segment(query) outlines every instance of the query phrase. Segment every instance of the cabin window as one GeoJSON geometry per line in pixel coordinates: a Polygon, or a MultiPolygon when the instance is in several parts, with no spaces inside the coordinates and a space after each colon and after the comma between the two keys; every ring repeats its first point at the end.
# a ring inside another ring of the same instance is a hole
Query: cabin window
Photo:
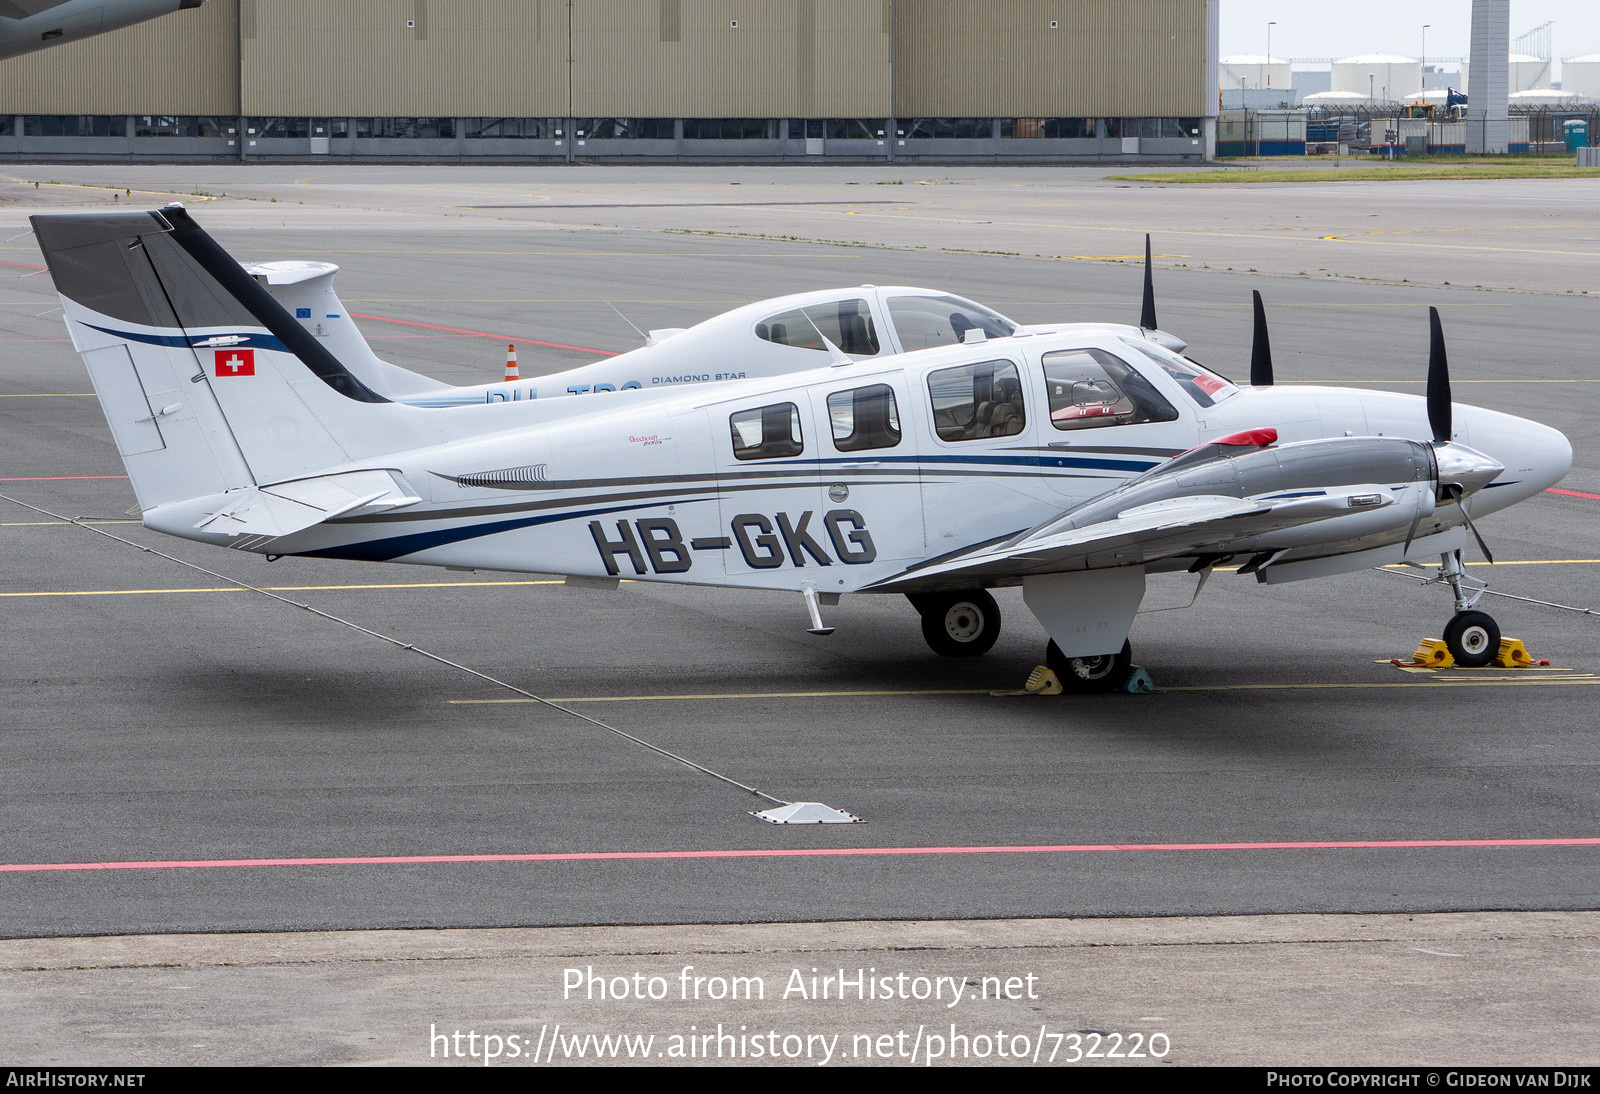
{"type": "Polygon", "coordinates": [[[754,460],[794,456],[802,453],[803,447],[799,411],[794,403],[780,403],[738,412],[731,415],[730,422],[734,456],[741,460],[754,460]]]}
{"type": "Polygon", "coordinates": [[[957,344],[964,341],[968,331],[977,330],[986,338],[1008,337],[1014,333],[1016,326],[997,313],[976,303],[955,296],[899,296],[888,299],[888,309],[901,345],[905,352],[922,349],[957,344]]]}
{"type": "Polygon", "coordinates": [[[1024,430],[1026,423],[1021,386],[1016,365],[1007,359],[937,370],[929,374],[928,383],[936,434],[944,441],[962,441],[1016,435],[1024,430]]]}
{"type": "Polygon", "coordinates": [[[1052,426],[1059,430],[1066,430],[1178,420],[1179,414],[1142,375],[1114,355],[1094,348],[1047,353],[1043,358],[1052,426]]]}
{"type": "Polygon", "coordinates": [[[902,435],[894,392],[888,385],[880,384],[829,394],[827,404],[835,446],[838,451],[846,452],[891,448],[899,445],[902,435]]]}
{"type": "Polygon", "coordinates": [[[857,298],[819,303],[770,317],[757,324],[756,333],[759,338],[778,344],[819,351],[825,350],[824,338],[850,356],[873,356],[879,353],[880,344],[867,300],[857,298]]]}

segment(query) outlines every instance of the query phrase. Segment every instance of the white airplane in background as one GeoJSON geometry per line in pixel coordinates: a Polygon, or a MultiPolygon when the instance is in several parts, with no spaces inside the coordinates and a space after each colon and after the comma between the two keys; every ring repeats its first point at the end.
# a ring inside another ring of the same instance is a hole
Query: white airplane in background
{"type": "MultiPolygon", "coordinates": [[[[842,357],[861,362],[917,350],[949,346],[971,340],[1000,338],[1033,331],[982,305],[935,289],[871,285],[797,293],[742,306],[689,327],[650,330],[641,348],[556,373],[475,385],[453,386],[393,366],[377,357],[350,317],[331,284],[339,266],[323,262],[292,260],[246,264],[244,268],[354,375],[375,392],[407,405],[436,407],[635,390],[656,390],[683,385],[781,375],[822,366],[842,357]]],[[[1186,348],[1185,342],[1156,329],[1147,267],[1144,336],[1178,352],[1186,348]]],[[[1104,329],[1126,335],[1140,335],[1140,328],[1112,324],[1104,329]]]]}
{"type": "MultiPolygon", "coordinates": [[[[1107,689],[1121,684],[1131,665],[1127,635],[1150,573],[1188,571],[1204,577],[1223,562],[1270,585],[1433,556],[1456,598],[1446,641],[1461,664],[1487,664],[1500,640],[1460,564],[1471,519],[1530,498],[1566,475],[1572,450],[1559,431],[1499,412],[1451,405],[1443,336],[1434,312],[1427,398],[1343,387],[1273,388],[1259,295],[1252,388],[1240,388],[1130,327],[1071,323],[862,360],[825,348],[823,366],[777,375],[598,398],[508,399],[447,406],[407,405],[369,384],[205,233],[180,205],[157,210],[40,215],[31,219],[149,529],[271,556],[294,555],[568,575],[576,584],[613,586],[620,578],[788,591],[802,596],[813,633],[829,633],[820,612],[844,593],[905,593],[920,612],[927,641],[942,655],[978,655],[993,645],[1001,621],[988,587],[1015,585],[1050,636],[1045,658],[1069,689],[1107,689]]],[[[708,371],[740,370],[735,359],[705,361],[708,371]]]]}
{"type": "Polygon", "coordinates": [[[199,8],[206,0],[0,0],[0,58],[7,58],[83,39],[138,23],[180,10],[199,8]]]}

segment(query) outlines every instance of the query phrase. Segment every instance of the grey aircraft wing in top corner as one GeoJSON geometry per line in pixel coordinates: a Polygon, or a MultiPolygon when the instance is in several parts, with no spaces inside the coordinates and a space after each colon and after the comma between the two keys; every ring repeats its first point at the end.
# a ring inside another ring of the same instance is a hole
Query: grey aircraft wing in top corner
{"type": "Polygon", "coordinates": [[[200,7],[206,0],[0,0],[0,59],[8,58],[125,27],[180,10],[200,7]]]}

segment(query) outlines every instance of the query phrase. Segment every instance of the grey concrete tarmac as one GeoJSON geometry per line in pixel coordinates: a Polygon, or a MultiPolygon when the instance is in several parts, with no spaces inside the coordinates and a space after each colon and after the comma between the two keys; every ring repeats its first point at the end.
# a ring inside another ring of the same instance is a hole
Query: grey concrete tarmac
{"type": "MultiPolygon", "coordinates": [[[[130,522],[121,465],[60,319],[27,236],[1,246],[0,348],[0,492],[117,533],[298,598],[550,696],[588,700],[579,709],[787,800],[820,800],[865,817],[863,826],[773,827],[747,816],[761,802],[554,710],[510,703],[484,684],[279,604],[221,584],[0,501],[1,864],[572,852],[1594,838],[1594,683],[1600,640],[1594,618],[1495,600],[1501,626],[1564,671],[1410,676],[1376,660],[1406,655],[1449,617],[1446,595],[1382,573],[1276,587],[1220,576],[1194,610],[1142,616],[1132,639],[1160,692],[1079,700],[1004,698],[1040,659],[1045,636],[1014,593],[1001,593],[1007,629],[989,658],[958,664],[929,656],[903,599],[849,598],[830,614],[832,638],[807,636],[801,607],[784,596],[636,584],[597,594],[538,578],[246,556],[160,538],[130,522]]],[[[1023,321],[1137,316],[1137,265],[1005,255],[1011,239],[881,218],[842,245],[826,244],[815,202],[878,179],[830,169],[772,173],[789,206],[729,206],[721,213],[616,207],[576,216],[463,208],[512,202],[535,175],[510,169],[336,168],[314,186],[303,169],[169,168],[48,168],[63,183],[126,178],[148,205],[196,188],[230,197],[196,203],[196,216],[242,259],[315,256],[340,263],[339,288],[382,356],[457,383],[497,376],[503,337],[518,341],[525,374],[568,367],[593,355],[638,344],[607,300],[640,327],[679,326],[757,297],[840,283],[934,284],[989,303],[1023,321]]],[[[1515,845],[511,862],[7,872],[0,881],[0,936],[732,922],[1596,909],[1596,847],[1515,845]]],[[[1591,299],[1502,270],[1506,291],[1461,290],[1427,254],[1301,244],[1301,253],[1347,256],[1327,277],[1271,276],[1165,258],[1158,273],[1160,320],[1226,373],[1247,371],[1250,288],[1267,296],[1280,378],[1422,390],[1428,304],[1442,306],[1458,397],[1561,427],[1576,449],[1569,489],[1600,495],[1591,299]]],[[[1482,523],[1497,555],[1496,589],[1595,608],[1598,500],[1548,494],[1482,523]]],[[[1365,202],[1394,231],[1424,216],[1430,233],[1463,237],[1498,204],[1549,203],[1576,224],[1589,192],[1481,182],[1460,201],[1412,202],[1410,189],[1328,197],[1306,185],[1275,198],[1294,217],[1365,202]]],[[[536,175],[551,205],[706,204],[693,187],[755,184],[755,176],[585,169],[536,175]]],[[[1131,230],[1137,222],[1193,223],[1195,198],[1056,172],[1075,203],[1048,231],[1072,235],[1106,219],[1131,230]]],[[[969,172],[937,193],[975,186],[980,206],[1022,172],[969,172]]],[[[8,190],[0,227],[23,231],[27,191],[8,190]]],[[[53,208],[106,204],[107,190],[55,192],[53,208]]],[[[1493,242],[1458,260],[1486,270],[1505,262],[1493,242]]],[[[1146,606],[1182,603],[1187,591],[1167,578],[1146,606]]],[[[1238,262],[1295,249],[1255,238],[1238,262]]]]}
{"type": "Polygon", "coordinates": [[[1464,1067],[1495,1065],[1595,1067],[1593,980],[1600,971],[1600,926],[1594,913],[1461,914],[795,924],[722,926],[157,936],[0,942],[0,986],[11,1006],[0,1043],[9,1064],[108,1067],[237,1064],[361,1064],[519,1067],[593,1063],[606,1037],[621,1064],[1015,1066],[1273,1065],[1464,1067]]]}

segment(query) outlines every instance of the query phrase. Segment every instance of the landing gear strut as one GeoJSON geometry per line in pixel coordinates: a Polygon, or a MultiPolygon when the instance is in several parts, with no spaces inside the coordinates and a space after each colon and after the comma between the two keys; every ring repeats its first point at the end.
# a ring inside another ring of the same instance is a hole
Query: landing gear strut
{"type": "Polygon", "coordinates": [[[920,594],[908,597],[921,615],[923,635],[930,647],[939,655],[950,657],[976,657],[987,653],[997,641],[1001,626],[1001,615],[998,605],[990,593],[982,589],[920,594]]]}
{"type": "Polygon", "coordinates": [[[1457,665],[1465,667],[1484,667],[1491,663],[1499,649],[1501,634],[1499,626],[1489,614],[1474,609],[1487,586],[1485,582],[1469,576],[1464,572],[1459,551],[1441,554],[1441,574],[1433,580],[1448,582],[1454,594],[1456,614],[1446,626],[1443,637],[1449,652],[1457,665]]]}
{"type": "Polygon", "coordinates": [[[1112,691],[1126,683],[1132,668],[1131,643],[1126,641],[1120,652],[1093,657],[1067,658],[1053,640],[1048,643],[1046,651],[1046,664],[1056,674],[1065,692],[1087,693],[1112,691]]]}

